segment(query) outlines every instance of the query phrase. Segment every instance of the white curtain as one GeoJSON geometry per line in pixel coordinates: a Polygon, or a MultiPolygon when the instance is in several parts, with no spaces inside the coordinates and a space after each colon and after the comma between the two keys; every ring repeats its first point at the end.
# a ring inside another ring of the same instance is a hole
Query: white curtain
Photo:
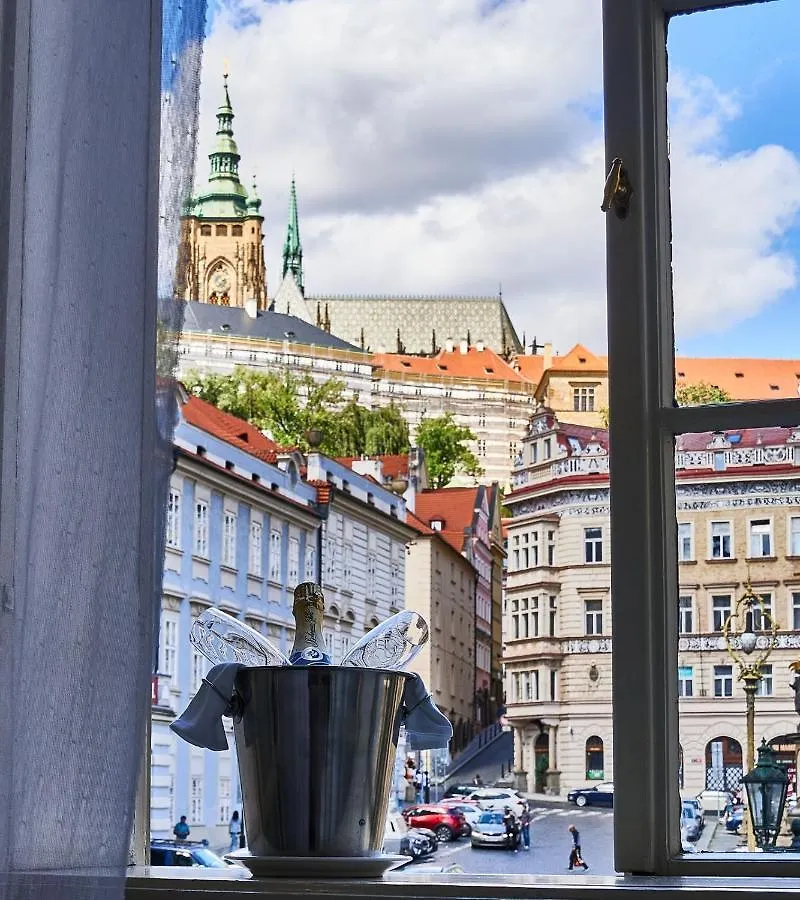
{"type": "Polygon", "coordinates": [[[0,145],[0,357],[2,364],[0,443],[0,899],[122,898],[137,777],[141,764],[158,619],[166,487],[172,458],[170,444],[174,413],[171,380],[181,308],[170,299],[156,302],[157,292],[171,298],[181,201],[190,192],[205,0],[164,0],[163,45],[160,0],[0,0],[0,53],[3,129],[0,145]],[[159,178],[159,113],[164,164],[159,178]]]}

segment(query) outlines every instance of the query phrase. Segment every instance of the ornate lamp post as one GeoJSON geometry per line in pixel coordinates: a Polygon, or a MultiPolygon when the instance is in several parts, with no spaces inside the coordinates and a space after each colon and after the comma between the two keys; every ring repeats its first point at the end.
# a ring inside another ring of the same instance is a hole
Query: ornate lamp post
{"type": "Polygon", "coordinates": [[[763,741],[758,750],[758,765],[744,777],[751,823],[756,845],[763,849],[774,849],[781,824],[783,811],[788,788],[788,777],[783,767],[777,763],[775,752],[763,741]]]}
{"type": "MultiPolygon", "coordinates": [[[[754,592],[748,575],[744,594],[737,601],[736,606],[723,625],[723,633],[728,653],[739,669],[738,679],[744,682],[746,705],[746,743],[747,747],[746,768],[748,775],[754,770],[755,740],[754,726],[755,696],[762,674],[762,668],[774,646],[778,626],[761,597],[754,592]]],[[[747,824],[747,843],[750,850],[755,850],[755,839],[749,818],[747,824]]]]}

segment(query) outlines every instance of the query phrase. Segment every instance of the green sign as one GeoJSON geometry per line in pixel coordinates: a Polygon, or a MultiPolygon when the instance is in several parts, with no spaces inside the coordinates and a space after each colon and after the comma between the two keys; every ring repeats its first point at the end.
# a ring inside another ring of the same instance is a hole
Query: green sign
{"type": "Polygon", "coordinates": [[[587,779],[592,780],[603,780],[604,776],[604,770],[600,769],[588,769],[586,775],[587,779]]]}

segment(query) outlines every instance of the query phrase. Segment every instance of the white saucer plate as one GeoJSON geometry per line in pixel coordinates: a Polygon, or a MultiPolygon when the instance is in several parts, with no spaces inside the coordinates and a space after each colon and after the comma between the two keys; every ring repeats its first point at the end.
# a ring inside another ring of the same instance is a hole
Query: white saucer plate
{"type": "Polygon", "coordinates": [[[249,850],[243,849],[225,855],[225,858],[245,865],[256,878],[274,877],[291,878],[378,878],[391,869],[409,861],[409,857],[398,855],[382,855],[367,857],[299,857],[255,856],[249,850]]]}

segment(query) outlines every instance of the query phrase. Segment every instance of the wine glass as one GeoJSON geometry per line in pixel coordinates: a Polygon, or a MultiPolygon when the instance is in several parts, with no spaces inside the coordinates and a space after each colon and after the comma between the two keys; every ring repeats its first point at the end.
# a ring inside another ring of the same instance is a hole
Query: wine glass
{"type": "Polygon", "coordinates": [[[289,665],[289,659],[269,641],[251,627],[216,608],[207,608],[194,622],[190,631],[189,642],[214,664],[237,662],[250,666],[278,666],[289,665]]]}
{"type": "Polygon", "coordinates": [[[428,624],[420,614],[411,610],[404,610],[387,619],[368,632],[343,658],[341,665],[354,667],[400,669],[409,664],[428,640],[429,634],[428,624]]]}

